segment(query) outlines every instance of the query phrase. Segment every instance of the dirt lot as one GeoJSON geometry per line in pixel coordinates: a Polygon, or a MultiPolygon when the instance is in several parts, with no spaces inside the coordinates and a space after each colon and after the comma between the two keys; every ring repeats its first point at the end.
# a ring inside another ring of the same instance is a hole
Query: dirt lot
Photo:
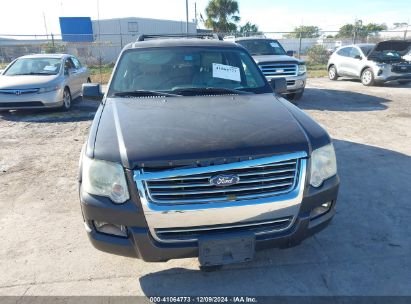
{"type": "Polygon", "coordinates": [[[97,251],[90,245],[83,227],[78,198],[76,178],[79,152],[87,134],[96,105],[92,102],[77,102],[69,116],[58,112],[18,112],[0,115],[0,279],[0,295],[189,295],[204,294],[283,295],[411,295],[410,281],[411,265],[411,174],[411,87],[389,86],[368,88],[355,81],[330,82],[326,79],[310,79],[305,95],[298,105],[324,126],[333,137],[337,153],[341,186],[336,216],[329,228],[294,249],[259,251],[254,262],[228,267],[219,272],[203,273],[199,271],[196,259],[173,260],[166,263],[149,264],[138,260],[115,256],[97,251]]]}

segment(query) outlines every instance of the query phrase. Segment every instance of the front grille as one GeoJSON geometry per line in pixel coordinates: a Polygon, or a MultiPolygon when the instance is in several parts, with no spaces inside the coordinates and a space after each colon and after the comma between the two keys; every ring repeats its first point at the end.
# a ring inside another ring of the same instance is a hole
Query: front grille
{"type": "Polygon", "coordinates": [[[297,76],[298,71],[297,64],[287,63],[265,63],[263,64],[259,64],[259,66],[264,75],[264,76],[269,77],[292,76],[297,76]]]}
{"type": "Polygon", "coordinates": [[[393,71],[391,72],[400,73],[411,73],[411,65],[406,65],[402,64],[404,65],[393,65],[391,70],[393,71]]]}
{"type": "MultiPolygon", "coordinates": [[[[257,165],[247,167],[243,167],[242,162],[235,163],[229,170],[217,170],[212,166],[207,167],[207,173],[195,174],[174,175],[170,169],[168,177],[156,178],[150,178],[150,171],[141,168],[141,174],[149,177],[143,179],[144,187],[148,198],[151,202],[161,204],[183,204],[198,203],[219,202],[252,199],[262,197],[273,196],[290,192],[295,188],[299,169],[299,159],[288,159],[288,160],[266,163],[260,163],[257,165]],[[239,181],[235,184],[227,186],[217,186],[210,183],[211,177],[223,174],[235,175],[239,177],[239,181]]],[[[154,175],[159,172],[153,172],[154,175]]]]}
{"type": "Polygon", "coordinates": [[[286,218],[254,222],[249,222],[237,223],[226,225],[219,225],[175,228],[160,228],[154,230],[157,237],[164,241],[176,240],[183,241],[193,241],[197,240],[202,236],[213,234],[221,234],[243,232],[252,232],[257,236],[263,234],[279,232],[290,227],[294,217],[284,217],[286,218]]]}
{"type": "Polygon", "coordinates": [[[15,108],[32,107],[41,107],[45,105],[41,102],[37,101],[33,101],[31,102],[0,102],[0,108],[15,108]]]}
{"type": "Polygon", "coordinates": [[[35,88],[31,89],[0,89],[0,93],[3,94],[9,94],[16,95],[29,94],[36,93],[40,90],[38,88],[35,88]]]}

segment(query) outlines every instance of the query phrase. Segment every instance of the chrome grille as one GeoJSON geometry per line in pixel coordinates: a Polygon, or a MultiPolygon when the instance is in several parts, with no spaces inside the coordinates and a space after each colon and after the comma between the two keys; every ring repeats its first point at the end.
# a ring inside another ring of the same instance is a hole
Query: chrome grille
{"type": "Polygon", "coordinates": [[[264,75],[264,76],[269,77],[292,76],[297,76],[298,69],[296,64],[278,63],[265,63],[263,64],[259,64],[259,66],[264,75]]]}
{"type": "MultiPolygon", "coordinates": [[[[199,203],[231,201],[253,199],[261,197],[274,196],[290,192],[294,189],[297,182],[297,177],[300,162],[298,158],[293,158],[275,162],[264,163],[263,158],[260,164],[245,167],[241,162],[231,164],[230,168],[225,170],[219,170],[219,166],[211,166],[202,168],[204,172],[193,174],[191,173],[199,168],[176,170],[174,175],[172,170],[165,172],[151,172],[146,169],[141,169],[140,172],[146,195],[150,202],[161,204],[182,204],[199,203]],[[233,174],[239,177],[239,182],[233,185],[225,186],[217,186],[210,183],[212,177],[221,174],[233,174]],[[186,174],[178,174],[182,172],[186,174]]],[[[258,158],[255,162],[259,162],[258,158]]]]}

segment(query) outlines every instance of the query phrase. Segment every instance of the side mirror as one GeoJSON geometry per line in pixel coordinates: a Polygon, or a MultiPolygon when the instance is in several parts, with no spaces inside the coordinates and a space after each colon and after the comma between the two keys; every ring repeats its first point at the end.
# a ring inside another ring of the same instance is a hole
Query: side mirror
{"type": "Polygon", "coordinates": [[[293,57],[294,55],[294,51],[290,50],[289,49],[286,53],[287,55],[293,57]]]}
{"type": "Polygon", "coordinates": [[[360,60],[363,58],[359,55],[357,55],[353,58],[360,60]]]}
{"type": "Polygon", "coordinates": [[[64,67],[64,75],[69,75],[70,73],[69,74],[69,69],[66,67],[64,67]]]}
{"type": "Polygon", "coordinates": [[[82,95],[84,99],[88,99],[101,101],[104,95],[101,90],[101,85],[97,83],[86,83],[82,85],[82,95]]]}
{"type": "Polygon", "coordinates": [[[273,89],[275,93],[279,94],[286,93],[287,91],[287,89],[286,78],[281,77],[283,78],[273,78],[270,80],[270,84],[273,89]]]}

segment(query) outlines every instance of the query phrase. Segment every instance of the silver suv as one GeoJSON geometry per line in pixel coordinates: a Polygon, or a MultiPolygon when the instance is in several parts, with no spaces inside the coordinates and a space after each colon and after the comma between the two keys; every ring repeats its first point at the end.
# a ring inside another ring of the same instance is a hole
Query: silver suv
{"type": "Polygon", "coordinates": [[[391,40],[373,44],[361,44],[344,46],[339,48],[331,56],[328,62],[328,75],[331,80],[337,80],[338,77],[345,76],[361,79],[362,85],[369,86],[389,81],[397,81],[401,84],[407,84],[411,82],[411,61],[405,57],[411,47],[411,41],[397,40],[391,40]]]}
{"type": "Polygon", "coordinates": [[[293,52],[291,51],[286,52],[282,46],[277,40],[257,37],[246,37],[242,38],[236,38],[235,42],[246,48],[258,65],[267,79],[269,81],[274,78],[286,77],[287,91],[284,95],[289,99],[293,100],[297,100],[302,97],[306,83],[307,75],[305,62],[293,57],[293,52]]]}

